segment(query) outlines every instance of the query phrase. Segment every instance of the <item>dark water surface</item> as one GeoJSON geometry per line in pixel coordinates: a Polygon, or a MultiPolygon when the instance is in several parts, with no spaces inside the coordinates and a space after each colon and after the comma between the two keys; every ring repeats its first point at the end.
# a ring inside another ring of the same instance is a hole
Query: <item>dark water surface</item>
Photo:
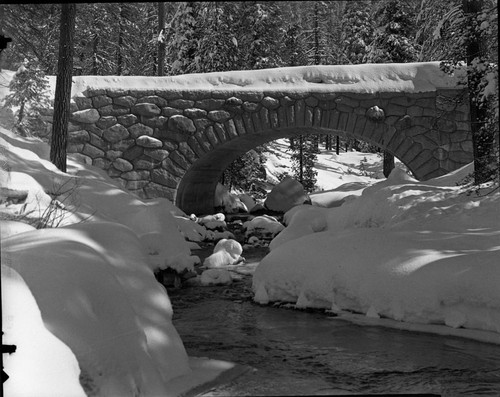
{"type": "Polygon", "coordinates": [[[256,368],[231,383],[206,392],[203,396],[261,396],[284,395],[389,394],[431,393],[446,396],[500,396],[500,346],[458,338],[368,326],[361,326],[316,312],[308,312],[256,305],[251,302],[251,275],[240,276],[246,271],[243,265],[241,274],[233,273],[241,279],[231,286],[185,288],[169,293],[174,307],[174,324],[182,339],[189,355],[225,360],[256,368]]]}

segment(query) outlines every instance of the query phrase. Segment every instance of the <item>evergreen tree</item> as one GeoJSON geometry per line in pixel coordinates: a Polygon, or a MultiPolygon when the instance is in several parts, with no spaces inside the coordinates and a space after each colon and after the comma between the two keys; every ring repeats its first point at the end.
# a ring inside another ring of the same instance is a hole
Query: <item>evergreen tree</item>
{"type": "Polygon", "coordinates": [[[45,108],[49,108],[49,98],[46,92],[48,88],[48,82],[42,70],[35,64],[27,61],[26,63],[20,66],[10,83],[9,88],[11,93],[6,96],[4,106],[9,108],[20,107],[16,114],[16,128],[20,135],[25,136],[31,135],[36,132],[36,128],[43,124],[40,118],[40,111],[45,108]]]}
{"type": "Polygon", "coordinates": [[[309,135],[299,135],[298,139],[294,139],[294,148],[291,154],[293,177],[303,185],[305,191],[309,193],[314,191],[316,187],[317,178],[317,171],[314,169],[318,151],[314,138],[309,135]]]}

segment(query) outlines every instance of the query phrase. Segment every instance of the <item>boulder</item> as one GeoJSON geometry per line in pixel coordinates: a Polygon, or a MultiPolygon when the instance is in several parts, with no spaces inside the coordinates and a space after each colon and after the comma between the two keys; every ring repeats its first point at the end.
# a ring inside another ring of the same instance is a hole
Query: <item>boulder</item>
{"type": "Polygon", "coordinates": [[[310,198],[305,191],[302,184],[290,177],[286,177],[277,185],[276,185],[268,195],[263,205],[268,209],[273,211],[285,213],[294,206],[311,203],[310,198]]]}

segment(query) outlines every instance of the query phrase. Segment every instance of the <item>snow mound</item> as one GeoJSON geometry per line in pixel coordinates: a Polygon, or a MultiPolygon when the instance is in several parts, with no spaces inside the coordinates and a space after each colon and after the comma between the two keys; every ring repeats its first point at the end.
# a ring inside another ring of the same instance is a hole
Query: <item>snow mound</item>
{"type": "Polygon", "coordinates": [[[187,354],[177,333],[171,322],[172,310],[166,291],[156,280],[147,265],[147,257],[137,236],[127,227],[116,223],[96,222],[51,229],[43,229],[15,235],[4,240],[2,246],[2,252],[7,264],[23,278],[38,304],[46,327],[58,338],[68,346],[76,357],[80,366],[82,383],[87,393],[103,395],[132,395],[137,394],[154,396],[165,394],[167,381],[190,371],[187,354]]]}
{"type": "Polygon", "coordinates": [[[4,333],[1,343],[16,345],[16,353],[9,355],[3,354],[3,368],[10,378],[3,385],[3,391],[6,396],[32,396],[49,397],[86,396],[79,382],[80,369],[74,354],[69,347],[47,330],[42,319],[42,315],[35,299],[22,277],[12,268],[2,265],[1,269],[2,291],[2,329],[4,333]]]}
{"type": "Polygon", "coordinates": [[[231,239],[222,239],[215,245],[213,253],[205,259],[203,264],[208,268],[217,268],[226,267],[238,263],[241,259],[242,248],[240,243],[235,240],[231,239]]]}

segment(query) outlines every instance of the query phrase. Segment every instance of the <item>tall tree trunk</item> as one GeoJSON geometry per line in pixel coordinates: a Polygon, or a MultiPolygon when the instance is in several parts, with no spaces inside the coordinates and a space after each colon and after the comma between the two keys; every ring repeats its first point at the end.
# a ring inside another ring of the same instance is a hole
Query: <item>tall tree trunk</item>
{"type": "MultiPolygon", "coordinates": [[[[474,175],[475,183],[479,184],[487,181],[489,176],[488,173],[489,163],[491,159],[491,151],[493,147],[493,140],[484,135],[484,131],[485,121],[487,117],[487,110],[486,106],[480,107],[478,103],[473,100],[475,94],[479,89],[479,82],[478,75],[473,78],[469,72],[468,75],[469,100],[471,121],[471,128],[473,148],[474,164],[474,175]]],[[[476,32],[467,36],[466,51],[467,65],[470,67],[474,59],[481,59],[485,53],[485,44],[476,32]]],[[[467,25],[470,30],[473,25],[472,20],[481,10],[482,1],[478,0],[462,0],[462,7],[468,21],[467,25]]]]}
{"type": "Polygon", "coordinates": [[[304,160],[303,156],[304,143],[304,139],[303,135],[300,135],[299,138],[299,181],[302,185],[303,184],[304,178],[304,160]]]}
{"type": "Polygon", "coordinates": [[[165,51],[165,30],[164,32],[165,24],[165,2],[158,2],[158,34],[161,35],[161,40],[158,41],[158,76],[164,76],[165,51]]]}
{"type": "Polygon", "coordinates": [[[336,137],[336,155],[339,155],[340,151],[340,138],[338,134],[336,137]]]}
{"type": "Polygon", "coordinates": [[[123,67],[123,56],[122,52],[123,42],[123,21],[125,12],[124,10],[124,6],[122,3],[119,7],[120,10],[119,15],[119,19],[118,23],[119,27],[118,38],[117,48],[116,69],[116,73],[118,76],[122,75],[123,67]]]}
{"type": "Polygon", "coordinates": [[[99,35],[95,34],[92,39],[92,75],[97,75],[99,74],[98,69],[98,64],[97,57],[99,41],[99,35]]]}
{"type": "Polygon", "coordinates": [[[68,126],[72,80],[74,34],[75,26],[76,4],[72,3],[62,3],[61,8],[60,33],[59,42],[58,70],[56,81],[52,135],[50,155],[50,159],[61,171],[66,172],[66,157],[68,126]]]}
{"type": "Polygon", "coordinates": [[[391,172],[395,167],[395,161],[394,156],[390,153],[384,150],[383,155],[383,173],[386,178],[388,177],[391,172]]]}

